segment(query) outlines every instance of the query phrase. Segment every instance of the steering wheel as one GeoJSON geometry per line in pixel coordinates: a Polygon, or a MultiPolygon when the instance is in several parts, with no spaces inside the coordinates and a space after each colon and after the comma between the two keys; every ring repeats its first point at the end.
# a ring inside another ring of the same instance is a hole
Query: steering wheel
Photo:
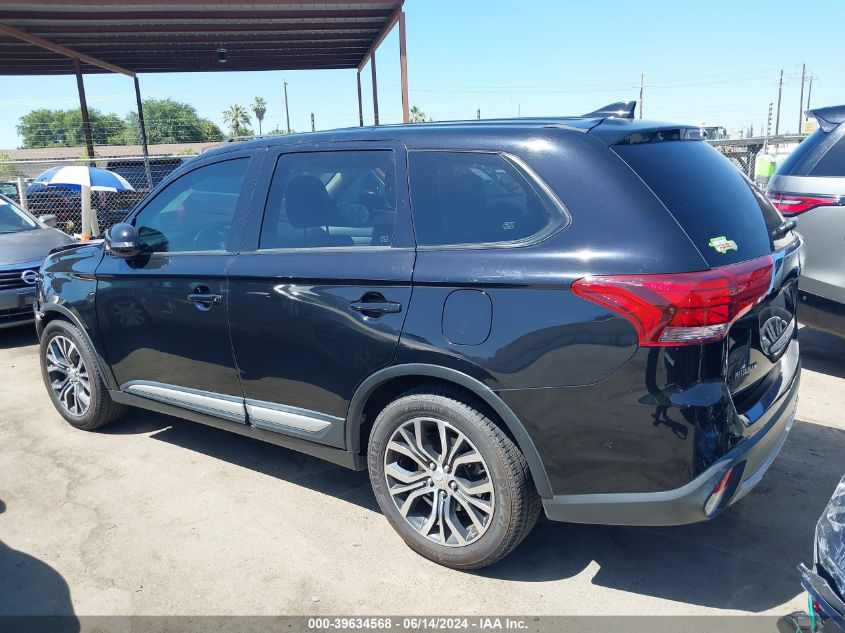
{"type": "Polygon", "coordinates": [[[199,230],[194,237],[193,244],[196,250],[225,250],[229,232],[229,226],[226,224],[218,224],[205,227],[199,230]]]}

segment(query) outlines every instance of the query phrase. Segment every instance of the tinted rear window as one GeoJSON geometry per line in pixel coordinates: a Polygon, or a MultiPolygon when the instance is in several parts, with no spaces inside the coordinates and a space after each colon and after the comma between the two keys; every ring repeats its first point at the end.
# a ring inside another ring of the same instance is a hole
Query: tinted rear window
{"type": "Polygon", "coordinates": [[[613,148],[655,193],[686,232],[710,266],[720,266],[754,258],[771,252],[772,246],[768,231],[781,222],[780,217],[767,201],[728,160],[706,142],[696,141],[669,141],[649,144],[618,146],[613,148]]]}

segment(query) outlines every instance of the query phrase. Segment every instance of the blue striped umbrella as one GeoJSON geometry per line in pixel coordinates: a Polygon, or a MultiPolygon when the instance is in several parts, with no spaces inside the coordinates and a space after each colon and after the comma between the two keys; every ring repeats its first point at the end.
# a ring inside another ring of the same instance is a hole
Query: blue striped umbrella
{"type": "Polygon", "coordinates": [[[60,186],[70,188],[80,189],[84,186],[88,186],[93,191],[107,191],[111,192],[126,191],[134,191],[133,186],[120,175],[104,169],[85,166],[59,166],[47,170],[40,174],[33,182],[49,186],[60,186]]]}

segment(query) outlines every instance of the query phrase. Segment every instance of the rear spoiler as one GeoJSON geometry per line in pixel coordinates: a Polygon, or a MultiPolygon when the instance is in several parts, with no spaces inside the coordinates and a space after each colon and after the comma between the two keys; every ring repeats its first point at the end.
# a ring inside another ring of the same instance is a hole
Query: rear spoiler
{"type": "Polygon", "coordinates": [[[583,118],[620,118],[633,120],[636,106],[636,101],[630,101],[626,102],[620,102],[612,103],[592,112],[582,115],[583,118]]]}
{"type": "Polygon", "coordinates": [[[806,115],[811,115],[815,117],[821,129],[825,132],[829,132],[845,121],[845,105],[839,105],[804,111],[806,115]]]}

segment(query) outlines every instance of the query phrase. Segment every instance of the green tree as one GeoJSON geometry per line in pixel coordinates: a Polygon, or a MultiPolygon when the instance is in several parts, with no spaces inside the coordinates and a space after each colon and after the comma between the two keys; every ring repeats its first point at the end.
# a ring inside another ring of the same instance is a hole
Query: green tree
{"type": "Polygon", "coordinates": [[[410,122],[415,123],[426,122],[426,115],[419,107],[415,105],[410,108],[410,122]]]}
{"type": "Polygon", "coordinates": [[[17,167],[13,164],[10,164],[11,156],[8,152],[0,152],[0,180],[6,180],[8,181],[16,179],[19,174],[17,167]]]}
{"type": "MultiPolygon", "coordinates": [[[[86,144],[80,109],[54,110],[43,108],[32,111],[21,117],[16,127],[23,140],[23,147],[28,148],[51,147],[72,147],[86,144]]],[[[126,123],[115,114],[105,114],[95,109],[89,109],[89,116],[92,138],[95,145],[120,144],[126,132],[126,123]]]]}
{"type": "Polygon", "coordinates": [[[266,100],[262,97],[256,96],[253,101],[250,108],[254,114],[258,123],[259,131],[259,135],[262,134],[262,124],[267,108],[266,100]]]}
{"type": "Polygon", "coordinates": [[[229,107],[223,114],[224,121],[229,127],[231,136],[235,137],[245,135],[250,132],[248,126],[251,122],[250,118],[245,108],[238,103],[229,107]]]}
{"type": "MultiPolygon", "coordinates": [[[[169,99],[148,99],[143,102],[143,108],[148,144],[199,142],[209,142],[222,140],[222,131],[210,120],[200,117],[192,105],[167,98],[169,99]]],[[[139,122],[137,112],[130,112],[126,117],[126,131],[123,142],[129,144],[140,143],[139,122]]]]}
{"type": "MultiPolygon", "coordinates": [[[[289,132],[284,128],[278,125],[268,132],[268,134],[273,135],[285,135],[289,132]]],[[[291,134],[296,133],[296,130],[292,128],[290,131],[291,134]]]]}

